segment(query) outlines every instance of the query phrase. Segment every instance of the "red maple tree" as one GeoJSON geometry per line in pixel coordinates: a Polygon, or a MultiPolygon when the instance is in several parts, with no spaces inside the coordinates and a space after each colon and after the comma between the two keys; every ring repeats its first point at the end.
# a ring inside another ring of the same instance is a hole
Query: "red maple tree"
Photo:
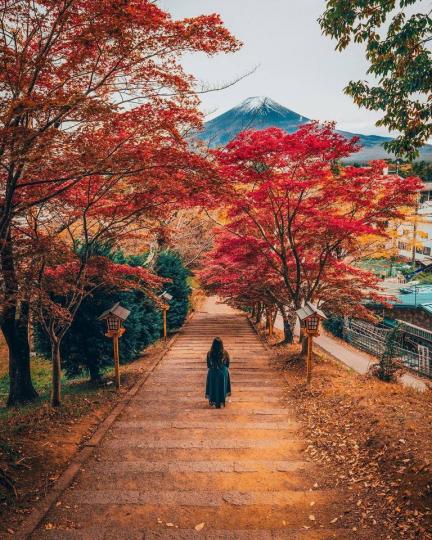
{"type": "MultiPolygon", "coordinates": [[[[200,127],[201,118],[198,112],[193,78],[185,73],[179,60],[182,53],[196,51],[212,54],[237,50],[239,44],[224,27],[217,14],[175,21],[150,0],[128,0],[122,3],[103,0],[17,0],[0,4],[0,55],[2,68],[0,72],[0,278],[2,289],[2,308],[0,312],[0,325],[7,342],[10,358],[10,384],[9,405],[30,400],[36,396],[30,377],[29,345],[27,335],[31,293],[23,277],[33,249],[21,229],[27,220],[36,218],[40,207],[77,189],[72,196],[79,197],[80,183],[89,178],[116,185],[119,190],[110,204],[106,201],[104,211],[106,215],[122,205],[122,214],[131,203],[131,216],[143,200],[141,188],[147,182],[151,183],[144,189],[147,207],[149,192],[153,195],[152,212],[167,202],[181,201],[204,164],[182,142],[185,134],[200,127]],[[169,175],[170,190],[161,189],[169,175]]],[[[75,220],[76,216],[71,215],[66,222],[75,220]]]]}
{"type": "Polygon", "coordinates": [[[270,295],[284,317],[286,340],[291,340],[296,310],[309,300],[336,313],[369,316],[361,301],[367,297],[380,294],[375,276],[353,266],[353,261],[360,256],[365,247],[361,240],[367,235],[385,238],[388,221],[400,217],[402,207],[413,203],[415,194],[422,184],[419,179],[383,174],[384,162],[374,162],[366,167],[340,166],[339,161],[357,150],[357,140],[347,140],[336,132],[332,124],[310,123],[292,134],[273,128],[260,131],[246,131],[240,134],[223,149],[217,151],[221,174],[225,180],[224,201],[227,207],[223,231],[211,255],[212,270],[203,272],[204,283],[241,302],[244,294],[252,307],[257,288],[266,290],[265,303],[270,295]],[[250,269],[250,264],[261,270],[257,273],[250,269]]]}

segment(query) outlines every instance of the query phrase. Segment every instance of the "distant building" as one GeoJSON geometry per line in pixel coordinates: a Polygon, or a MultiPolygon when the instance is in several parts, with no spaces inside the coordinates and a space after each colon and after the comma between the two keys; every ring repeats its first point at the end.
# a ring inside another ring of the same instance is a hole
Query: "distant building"
{"type": "Polygon", "coordinates": [[[409,283],[400,292],[393,295],[396,299],[389,302],[390,307],[375,303],[369,303],[366,305],[384,319],[392,319],[406,322],[428,330],[432,332],[432,285],[414,285],[410,286],[409,283]]]}
{"type": "Polygon", "coordinates": [[[413,250],[415,250],[415,261],[423,265],[427,265],[432,263],[432,182],[424,184],[420,192],[418,208],[403,222],[398,226],[397,233],[397,248],[400,256],[411,261],[414,255],[413,250]]]}

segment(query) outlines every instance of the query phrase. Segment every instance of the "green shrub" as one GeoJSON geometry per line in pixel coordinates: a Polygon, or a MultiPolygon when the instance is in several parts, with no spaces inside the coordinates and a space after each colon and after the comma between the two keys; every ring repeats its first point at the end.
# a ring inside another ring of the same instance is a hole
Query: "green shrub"
{"type": "MultiPolygon", "coordinates": [[[[145,294],[138,290],[124,291],[100,288],[84,299],[69,330],[64,337],[61,344],[62,366],[68,377],[74,377],[88,371],[91,381],[99,381],[103,369],[113,364],[112,340],[104,335],[106,322],[97,321],[100,314],[117,302],[131,312],[124,325],[126,331],[119,341],[120,347],[120,362],[124,364],[132,361],[138,357],[143,349],[161,337],[162,333],[162,312],[145,294]]],[[[190,273],[184,266],[179,255],[171,251],[165,251],[160,254],[157,260],[155,270],[160,275],[173,280],[163,288],[173,296],[167,318],[168,329],[172,330],[182,326],[189,310],[189,297],[191,290],[187,282],[190,273]]],[[[146,256],[126,256],[121,252],[111,253],[109,247],[101,246],[100,253],[109,257],[115,262],[132,266],[145,266],[146,256]]],[[[50,356],[50,343],[48,337],[39,325],[35,330],[35,340],[36,350],[45,356],[50,356]]]]}
{"type": "Polygon", "coordinates": [[[187,282],[190,275],[189,271],[184,265],[180,255],[173,251],[168,250],[161,253],[158,257],[155,267],[157,274],[162,277],[170,278],[173,281],[165,284],[164,289],[174,297],[169,303],[170,307],[167,316],[167,324],[170,331],[181,327],[186,319],[189,309],[191,289],[187,282]]]}
{"type": "MultiPolygon", "coordinates": [[[[62,366],[68,377],[75,377],[84,371],[88,372],[92,381],[100,379],[103,368],[113,365],[112,340],[104,335],[106,323],[98,320],[99,315],[118,301],[131,312],[124,325],[126,330],[119,342],[120,346],[120,363],[127,363],[137,358],[142,350],[150,344],[160,338],[162,331],[162,316],[160,310],[140,290],[126,291],[100,288],[84,299],[69,330],[65,335],[61,344],[62,366]]],[[[126,256],[121,252],[113,252],[109,246],[103,245],[97,248],[99,254],[111,258],[114,262],[134,266],[145,266],[146,256],[126,256]]],[[[41,327],[37,326],[35,330],[35,340],[36,350],[45,356],[50,356],[50,342],[46,334],[41,327]]]]}
{"type": "Polygon", "coordinates": [[[343,317],[333,315],[329,315],[328,318],[323,321],[323,327],[329,332],[335,336],[343,339],[343,330],[344,322],[343,317]]]}
{"type": "MultiPolygon", "coordinates": [[[[130,315],[124,325],[126,331],[119,341],[120,345],[120,363],[127,363],[137,358],[142,350],[161,336],[162,328],[162,317],[160,312],[148,298],[141,291],[107,291],[102,289],[84,299],[69,330],[62,340],[61,349],[63,367],[68,377],[74,377],[85,371],[89,373],[91,380],[96,381],[100,378],[103,368],[113,365],[112,340],[104,335],[106,322],[97,321],[100,314],[117,302],[131,311],[130,315]]],[[[39,327],[36,332],[36,345],[38,352],[48,356],[50,351],[49,339],[39,327]]]]}

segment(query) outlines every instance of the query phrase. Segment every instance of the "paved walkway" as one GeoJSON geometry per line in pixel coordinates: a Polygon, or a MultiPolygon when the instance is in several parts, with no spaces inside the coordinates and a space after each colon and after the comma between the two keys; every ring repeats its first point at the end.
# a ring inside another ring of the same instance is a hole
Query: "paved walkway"
{"type": "MultiPolygon", "coordinates": [[[[335,339],[330,336],[322,333],[320,336],[314,339],[314,343],[320,347],[325,352],[329,354],[354,371],[363,375],[367,373],[371,365],[377,362],[376,358],[360,350],[357,350],[344,344],[342,341],[335,339]]],[[[428,389],[428,385],[426,384],[424,379],[406,371],[400,378],[403,385],[420,391],[424,391],[428,389]]],[[[275,323],[276,328],[283,330],[283,323],[282,318],[279,313],[275,323]]],[[[299,329],[297,326],[294,334],[299,335],[299,329]]]]}
{"type": "Polygon", "coordinates": [[[31,536],[32,540],[107,540],[168,539],[269,540],[273,539],[312,540],[335,538],[345,540],[360,537],[331,523],[333,517],[342,514],[345,495],[334,490],[321,490],[317,484],[317,471],[304,457],[305,443],[298,432],[299,428],[290,410],[285,408],[281,399],[284,391],[280,375],[269,366],[267,352],[243,316],[210,300],[204,312],[197,313],[166,356],[105,437],[95,455],[82,469],[73,485],[61,496],[37,531],[31,536]],[[220,335],[232,357],[231,375],[234,394],[226,409],[210,409],[203,396],[206,369],[204,358],[214,335],[220,335]]]}

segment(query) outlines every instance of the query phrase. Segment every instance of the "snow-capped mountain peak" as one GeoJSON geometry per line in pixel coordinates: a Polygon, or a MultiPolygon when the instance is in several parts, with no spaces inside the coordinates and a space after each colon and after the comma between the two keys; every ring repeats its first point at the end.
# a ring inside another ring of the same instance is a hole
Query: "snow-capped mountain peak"
{"type": "Polygon", "coordinates": [[[254,97],[250,97],[244,100],[237,108],[246,111],[253,111],[261,108],[264,106],[270,106],[273,104],[278,105],[274,101],[269,98],[265,96],[256,96],[254,97]]]}
{"type": "Polygon", "coordinates": [[[280,127],[289,132],[293,132],[301,125],[308,122],[308,119],[281,105],[270,98],[263,96],[255,96],[246,99],[235,107],[227,111],[221,115],[206,123],[205,129],[201,137],[209,141],[211,145],[216,146],[226,143],[238,133],[246,129],[262,129],[273,126],[280,127]]]}
{"type": "MultiPolygon", "coordinates": [[[[293,133],[301,126],[309,122],[308,118],[293,111],[265,96],[254,96],[246,99],[240,104],[207,122],[206,122],[204,130],[198,135],[212,147],[224,145],[242,131],[250,129],[265,129],[269,127],[276,127],[282,129],[288,133],[293,133]]],[[[351,160],[365,162],[371,159],[386,159],[390,157],[383,147],[383,143],[392,139],[373,135],[359,135],[363,149],[352,156],[351,160]]],[[[426,145],[420,151],[420,158],[430,161],[432,157],[432,146],[426,145]]],[[[343,135],[350,138],[355,134],[347,132],[339,131],[343,135]]]]}
{"type": "Polygon", "coordinates": [[[247,113],[251,113],[264,115],[273,112],[283,114],[288,110],[283,107],[272,99],[265,96],[253,96],[255,97],[250,97],[244,100],[241,104],[234,108],[236,112],[242,114],[247,113]]]}

